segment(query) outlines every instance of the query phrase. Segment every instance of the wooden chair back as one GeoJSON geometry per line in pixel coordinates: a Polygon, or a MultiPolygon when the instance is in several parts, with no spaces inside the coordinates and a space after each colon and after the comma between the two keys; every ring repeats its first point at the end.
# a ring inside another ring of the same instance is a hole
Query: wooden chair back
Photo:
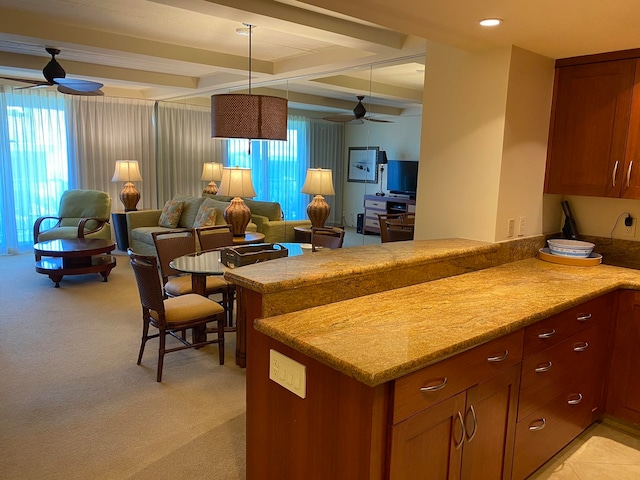
{"type": "Polygon", "coordinates": [[[155,246],[161,273],[163,284],[166,283],[169,277],[182,273],[170,267],[169,263],[175,258],[192,253],[196,252],[195,235],[194,230],[177,230],[179,231],[157,232],[153,232],[152,235],[155,246]]]}
{"type": "Polygon", "coordinates": [[[129,248],[128,253],[130,259],[130,263],[134,272],[141,302],[143,309],[147,311],[154,311],[158,313],[158,317],[161,322],[164,321],[164,307],[163,290],[158,271],[158,263],[156,257],[136,254],[129,248]]]}
{"type": "Polygon", "coordinates": [[[311,232],[311,238],[312,250],[313,252],[317,251],[318,247],[333,249],[342,248],[345,233],[343,229],[322,227],[312,227],[311,232]]]}
{"type": "Polygon", "coordinates": [[[211,250],[234,245],[233,240],[233,233],[228,225],[217,225],[215,226],[210,226],[198,228],[197,227],[196,232],[201,249],[202,250],[211,250]]]}
{"type": "Polygon", "coordinates": [[[381,240],[382,243],[411,240],[413,239],[415,219],[415,214],[411,213],[400,213],[396,214],[378,214],[380,228],[381,240]]]}

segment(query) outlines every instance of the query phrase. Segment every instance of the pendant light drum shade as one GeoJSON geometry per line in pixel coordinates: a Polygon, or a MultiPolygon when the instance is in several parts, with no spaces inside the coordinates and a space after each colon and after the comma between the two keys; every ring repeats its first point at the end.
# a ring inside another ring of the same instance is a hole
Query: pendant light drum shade
{"type": "Polygon", "coordinates": [[[239,94],[221,94],[211,96],[211,113],[212,137],[223,138],[242,138],[260,140],[287,140],[287,120],[288,108],[286,99],[272,96],[239,94]]]}

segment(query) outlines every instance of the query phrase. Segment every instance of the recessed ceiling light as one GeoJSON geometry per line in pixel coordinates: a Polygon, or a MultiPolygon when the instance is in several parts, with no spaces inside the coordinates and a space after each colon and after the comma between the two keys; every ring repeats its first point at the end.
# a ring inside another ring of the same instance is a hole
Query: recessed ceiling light
{"type": "Polygon", "coordinates": [[[499,25],[502,23],[502,19],[496,18],[487,18],[482,20],[478,23],[482,26],[490,27],[499,25]]]}

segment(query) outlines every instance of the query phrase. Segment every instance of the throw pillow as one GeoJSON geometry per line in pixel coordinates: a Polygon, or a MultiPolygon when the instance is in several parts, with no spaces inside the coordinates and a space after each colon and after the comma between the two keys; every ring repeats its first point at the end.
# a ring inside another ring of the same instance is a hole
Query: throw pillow
{"type": "Polygon", "coordinates": [[[170,200],[166,202],[164,206],[157,225],[169,228],[176,228],[178,224],[182,212],[183,206],[183,202],[174,200],[170,200]]]}
{"type": "Polygon", "coordinates": [[[215,207],[209,207],[205,205],[201,205],[196,215],[195,219],[193,223],[193,228],[197,228],[202,227],[211,226],[215,225],[217,211],[215,207]]]}

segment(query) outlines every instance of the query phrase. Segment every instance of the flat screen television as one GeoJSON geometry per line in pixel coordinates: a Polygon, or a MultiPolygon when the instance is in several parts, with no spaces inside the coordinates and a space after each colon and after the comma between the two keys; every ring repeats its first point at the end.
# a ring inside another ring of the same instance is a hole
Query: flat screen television
{"type": "Polygon", "coordinates": [[[391,194],[399,194],[415,196],[417,188],[418,168],[418,161],[389,160],[387,166],[387,188],[391,194]]]}

